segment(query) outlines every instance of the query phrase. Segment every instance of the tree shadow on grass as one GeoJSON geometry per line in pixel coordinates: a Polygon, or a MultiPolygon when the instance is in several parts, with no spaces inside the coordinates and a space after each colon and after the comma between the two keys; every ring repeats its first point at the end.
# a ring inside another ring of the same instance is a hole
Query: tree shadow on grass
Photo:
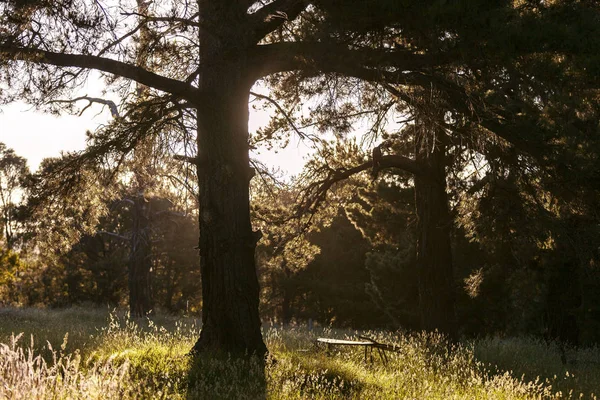
{"type": "Polygon", "coordinates": [[[203,399],[266,399],[266,385],[265,362],[257,357],[244,357],[238,358],[231,356],[201,353],[193,357],[188,377],[186,399],[190,400],[203,399]]]}

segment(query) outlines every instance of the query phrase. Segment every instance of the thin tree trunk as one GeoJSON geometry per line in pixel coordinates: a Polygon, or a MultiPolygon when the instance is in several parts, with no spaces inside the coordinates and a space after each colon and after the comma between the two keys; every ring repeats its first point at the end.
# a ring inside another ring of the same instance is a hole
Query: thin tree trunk
{"type": "Polygon", "coordinates": [[[291,303],[292,297],[292,291],[290,287],[290,282],[291,272],[287,265],[287,260],[284,260],[284,265],[283,269],[285,274],[285,279],[281,287],[283,296],[281,310],[281,320],[283,326],[287,326],[291,323],[292,311],[291,303]]]}
{"type": "Polygon", "coordinates": [[[5,211],[4,214],[5,239],[5,245],[8,250],[12,250],[12,246],[13,242],[12,234],[10,228],[11,221],[9,212],[10,214],[9,206],[4,206],[5,211]]]}
{"type": "Polygon", "coordinates": [[[445,157],[445,146],[443,142],[443,133],[426,132],[422,128],[422,132],[416,132],[415,149],[416,160],[434,175],[434,181],[415,176],[415,199],[418,222],[417,231],[417,266],[418,264],[420,310],[422,329],[429,331],[437,330],[447,335],[454,341],[457,337],[457,326],[454,303],[453,273],[451,243],[450,237],[451,229],[451,221],[448,209],[448,200],[446,192],[445,157]]]}
{"type": "Polygon", "coordinates": [[[133,222],[129,268],[129,295],[130,315],[134,317],[141,317],[146,315],[152,310],[151,281],[152,253],[150,231],[149,204],[145,198],[140,194],[134,198],[134,204],[132,208],[132,218],[133,222]]]}
{"type": "MultiPolygon", "coordinates": [[[[133,175],[134,188],[136,192],[132,212],[132,242],[129,275],[129,294],[130,314],[135,317],[145,316],[151,311],[152,303],[151,271],[152,263],[152,250],[150,234],[150,215],[149,204],[144,196],[150,184],[151,178],[146,171],[150,160],[153,138],[148,138],[139,143],[134,152],[133,175]]],[[[136,64],[141,67],[147,67],[147,47],[150,33],[147,25],[142,25],[137,48],[136,64]]],[[[140,15],[147,15],[150,2],[137,0],[137,8],[140,15]]],[[[142,100],[146,97],[148,89],[145,85],[137,84],[137,97],[142,100]]]]}

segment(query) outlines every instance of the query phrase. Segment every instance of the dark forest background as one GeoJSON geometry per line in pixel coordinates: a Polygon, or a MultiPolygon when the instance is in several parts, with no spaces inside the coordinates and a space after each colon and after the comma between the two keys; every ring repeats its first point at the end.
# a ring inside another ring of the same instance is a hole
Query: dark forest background
{"type": "MultiPolygon", "coordinates": [[[[87,191],[55,200],[52,207],[36,208],[36,196],[29,196],[38,176],[29,172],[25,160],[3,145],[1,157],[2,225],[2,246],[0,254],[0,305],[66,307],[74,305],[112,307],[128,305],[128,273],[133,256],[132,240],[136,227],[136,208],[141,197],[151,266],[151,309],[176,314],[197,314],[201,308],[200,273],[197,249],[198,228],[192,191],[174,189],[185,177],[163,169],[145,194],[135,193],[127,177],[109,187],[91,185],[87,191]]],[[[282,324],[304,324],[311,320],[324,326],[419,330],[418,287],[415,253],[415,193],[410,181],[400,174],[377,179],[365,173],[337,186],[326,206],[314,215],[310,225],[292,218],[304,176],[277,185],[267,179],[254,178],[252,190],[254,224],[265,232],[257,248],[258,273],[261,286],[261,314],[263,322],[282,324]]],[[[454,267],[453,285],[460,334],[467,337],[490,335],[529,335],[586,345],[600,342],[600,285],[597,210],[565,208],[552,194],[533,184],[529,176],[508,172],[478,193],[467,192],[449,182],[452,223],[451,232],[454,267]]],[[[361,149],[351,143],[347,147],[359,155],[361,149]]]]}

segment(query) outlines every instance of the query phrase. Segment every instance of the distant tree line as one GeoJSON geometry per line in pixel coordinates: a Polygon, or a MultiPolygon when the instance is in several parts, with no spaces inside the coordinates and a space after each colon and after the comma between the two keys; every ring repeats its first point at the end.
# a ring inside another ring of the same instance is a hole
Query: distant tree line
{"type": "MultiPolygon", "coordinates": [[[[509,177],[495,182],[479,196],[456,198],[449,229],[454,268],[451,284],[456,301],[458,335],[465,337],[493,335],[528,335],[578,345],[591,345],[600,341],[600,276],[597,272],[600,258],[597,236],[600,232],[594,209],[588,209],[589,214],[573,215],[555,206],[555,198],[525,185],[523,181],[509,177]]],[[[332,326],[397,329],[418,331],[422,329],[419,313],[418,267],[416,253],[417,219],[414,209],[415,191],[403,178],[373,181],[367,174],[337,187],[329,207],[321,212],[317,224],[306,236],[305,243],[289,245],[290,249],[277,259],[272,256],[274,249],[282,245],[269,238],[258,248],[261,281],[263,289],[261,307],[264,317],[280,323],[305,323],[309,319],[332,326]],[[308,251],[313,254],[309,260],[303,259],[308,251]]],[[[263,215],[273,213],[261,205],[263,215]]]]}
{"type": "Polygon", "coordinates": [[[149,264],[147,281],[149,292],[144,300],[147,313],[156,307],[169,312],[197,312],[200,305],[200,293],[192,278],[198,279],[199,271],[196,249],[198,227],[193,213],[186,212],[183,198],[172,190],[164,190],[157,180],[147,183],[148,193],[142,194],[130,180],[105,186],[102,182],[87,182],[85,191],[52,199],[52,205],[40,206],[40,199],[32,195],[42,171],[52,166],[52,160],[45,160],[37,174],[30,174],[24,159],[15,155],[13,151],[3,147],[0,162],[18,164],[21,168],[4,168],[0,190],[4,198],[11,198],[0,209],[5,216],[2,220],[6,232],[12,232],[10,236],[2,235],[2,277],[1,302],[5,304],[42,305],[54,307],[91,304],[116,307],[130,305],[131,279],[140,279],[131,273],[140,249],[135,247],[136,235],[144,234],[149,254],[142,254],[149,264]],[[141,218],[147,218],[145,227],[136,226],[141,218]],[[12,174],[11,181],[4,178],[8,173],[12,174]],[[144,214],[140,216],[138,208],[143,208],[144,214]],[[7,190],[6,181],[11,182],[7,190]]]}
{"type": "MultiPolygon", "coordinates": [[[[257,248],[263,321],[284,325],[306,324],[308,320],[327,326],[420,330],[416,240],[415,191],[405,176],[374,180],[372,174],[362,174],[335,188],[329,203],[315,214],[310,225],[297,218],[289,219],[297,210],[296,196],[305,191],[299,179],[283,186],[267,180],[256,180],[252,190],[254,194],[253,217],[256,226],[284,218],[290,221],[269,229],[257,248]]],[[[591,344],[600,342],[600,274],[595,273],[599,260],[597,237],[600,230],[592,210],[577,215],[561,214],[554,198],[509,174],[505,179],[493,182],[480,196],[461,197],[453,190],[449,193],[457,199],[452,214],[451,241],[455,267],[452,285],[456,298],[459,333],[466,336],[496,335],[532,335],[575,344],[591,344]]],[[[63,197],[57,210],[36,207],[35,198],[27,198],[36,177],[13,151],[3,146],[2,164],[15,163],[20,168],[5,168],[4,174],[13,173],[11,180],[3,176],[3,182],[11,182],[9,197],[6,186],[0,187],[4,198],[12,198],[0,210],[11,227],[12,236],[2,236],[0,302],[5,305],[25,305],[59,307],[75,305],[127,306],[131,300],[129,289],[134,201],[124,201],[135,195],[125,182],[111,187],[114,193],[102,199],[103,190],[87,191],[87,199],[63,197]],[[70,225],[75,221],[92,224],[84,229],[70,225]],[[90,206],[99,214],[90,221],[90,206]]],[[[157,191],[142,198],[150,216],[148,237],[151,241],[151,309],[174,313],[198,314],[201,308],[201,293],[195,282],[200,272],[195,251],[198,227],[189,204],[186,216],[184,202],[195,201],[160,188],[159,182],[147,183],[157,191]]],[[[345,160],[369,156],[351,143],[337,150],[345,160]]]]}

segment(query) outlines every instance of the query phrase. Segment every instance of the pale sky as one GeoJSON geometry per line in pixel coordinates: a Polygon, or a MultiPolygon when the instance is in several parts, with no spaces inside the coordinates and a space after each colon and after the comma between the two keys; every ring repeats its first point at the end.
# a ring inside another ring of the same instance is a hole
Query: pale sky
{"type": "Polygon", "coordinates": [[[85,130],[94,130],[102,121],[111,116],[107,110],[100,116],[92,119],[94,112],[90,110],[81,117],[71,116],[64,116],[58,117],[31,110],[31,106],[21,103],[15,103],[8,106],[0,107],[0,142],[4,143],[19,155],[26,158],[31,169],[36,170],[42,158],[58,156],[62,151],[82,150],[85,146],[85,130]]]}
{"type": "MultiPolygon", "coordinates": [[[[58,117],[33,110],[31,106],[21,103],[14,103],[8,106],[0,107],[0,141],[13,148],[18,155],[27,158],[30,169],[35,170],[43,158],[59,156],[61,151],[83,150],[85,146],[85,134],[86,130],[94,131],[98,126],[108,121],[112,117],[107,107],[103,110],[101,105],[96,104],[91,107],[81,116],[75,116],[65,115],[58,117]]],[[[277,167],[291,175],[299,174],[304,163],[303,157],[307,154],[309,148],[296,138],[292,138],[288,147],[275,153],[274,151],[261,151],[261,155],[254,155],[269,167],[277,167]]],[[[250,120],[250,131],[257,128],[267,116],[263,114],[252,114],[250,120]]],[[[87,102],[82,102],[81,106],[85,106],[87,102]]]]}

